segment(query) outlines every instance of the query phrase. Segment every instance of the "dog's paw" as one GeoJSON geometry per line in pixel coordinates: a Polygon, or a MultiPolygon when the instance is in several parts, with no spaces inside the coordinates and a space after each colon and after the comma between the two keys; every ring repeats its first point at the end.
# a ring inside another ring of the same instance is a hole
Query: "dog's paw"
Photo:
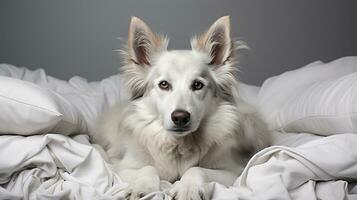
{"type": "Polygon", "coordinates": [[[174,187],[169,191],[169,195],[171,196],[173,200],[209,200],[209,196],[202,185],[192,182],[187,182],[189,181],[184,182],[180,181],[180,182],[175,183],[174,187]]]}
{"type": "Polygon", "coordinates": [[[160,191],[160,184],[144,178],[141,178],[136,180],[131,184],[130,184],[126,190],[126,199],[131,200],[138,200],[151,193],[154,192],[160,191]]]}

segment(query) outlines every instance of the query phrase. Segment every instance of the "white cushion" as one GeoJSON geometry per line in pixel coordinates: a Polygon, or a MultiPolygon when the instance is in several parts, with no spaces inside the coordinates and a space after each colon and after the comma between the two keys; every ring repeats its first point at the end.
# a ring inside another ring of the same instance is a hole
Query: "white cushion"
{"type": "Polygon", "coordinates": [[[339,133],[357,133],[357,72],[337,79],[328,80],[316,83],[312,85],[304,91],[300,93],[288,103],[284,105],[278,115],[278,123],[283,130],[287,132],[303,132],[307,131],[313,133],[323,135],[327,135],[339,133]]]}
{"type": "MultiPolygon", "coordinates": [[[[11,77],[15,79],[21,79],[25,85],[34,85],[44,90],[46,94],[42,95],[50,101],[51,101],[55,108],[61,115],[59,123],[54,123],[52,127],[48,128],[48,132],[52,133],[62,131],[67,134],[72,132],[77,133],[85,133],[90,131],[94,131],[97,115],[108,107],[113,105],[118,101],[127,98],[126,94],[122,88],[122,79],[118,74],[97,82],[89,82],[84,78],[76,76],[67,81],[58,79],[47,75],[43,69],[30,70],[22,67],[18,67],[7,64],[0,64],[0,76],[4,76],[11,77]],[[76,123],[76,127],[71,126],[76,123]]],[[[0,88],[0,90],[5,90],[8,88],[0,88]]]]}
{"type": "Polygon", "coordinates": [[[284,73],[278,76],[271,78],[264,82],[258,96],[258,103],[264,117],[268,123],[271,130],[278,129],[288,132],[305,132],[325,135],[350,132],[357,133],[357,118],[356,114],[357,110],[357,72],[357,57],[345,57],[326,64],[320,62],[316,62],[299,69],[284,73]]]}
{"type": "Polygon", "coordinates": [[[32,83],[8,77],[0,76],[0,133],[7,134],[17,134],[24,135],[37,134],[49,132],[60,132],[63,134],[67,134],[75,132],[78,130],[78,116],[71,109],[73,108],[70,103],[55,93],[54,93],[47,89],[32,83]]]}

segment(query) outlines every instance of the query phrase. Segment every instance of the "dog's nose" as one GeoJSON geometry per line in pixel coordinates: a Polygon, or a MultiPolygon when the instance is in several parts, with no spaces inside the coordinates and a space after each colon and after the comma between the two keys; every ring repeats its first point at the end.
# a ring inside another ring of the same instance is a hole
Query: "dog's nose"
{"type": "Polygon", "coordinates": [[[175,110],[173,113],[172,111],[171,118],[175,125],[179,127],[183,127],[187,125],[190,121],[190,113],[184,110],[175,110]]]}

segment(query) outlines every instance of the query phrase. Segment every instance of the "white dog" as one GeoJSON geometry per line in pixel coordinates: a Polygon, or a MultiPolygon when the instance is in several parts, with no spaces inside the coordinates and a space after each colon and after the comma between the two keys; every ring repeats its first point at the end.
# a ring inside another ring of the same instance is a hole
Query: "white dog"
{"type": "Polygon", "coordinates": [[[122,71],[131,100],[112,108],[99,119],[98,130],[96,134],[92,135],[93,141],[103,146],[114,164],[115,168],[123,180],[129,183],[128,192],[130,199],[138,199],[149,193],[160,190],[160,180],[177,181],[169,192],[174,199],[185,200],[209,199],[209,192],[205,191],[205,184],[214,181],[218,182],[227,186],[231,185],[241,172],[250,156],[257,151],[267,146],[270,140],[265,124],[258,116],[252,107],[242,101],[237,92],[237,70],[234,54],[235,47],[230,37],[230,25],[229,16],[218,19],[205,33],[191,40],[192,50],[167,50],[168,42],[167,38],[153,33],[145,23],[136,17],[132,18],[129,31],[128,46],[125,52],[126,63],[122,71]]]}

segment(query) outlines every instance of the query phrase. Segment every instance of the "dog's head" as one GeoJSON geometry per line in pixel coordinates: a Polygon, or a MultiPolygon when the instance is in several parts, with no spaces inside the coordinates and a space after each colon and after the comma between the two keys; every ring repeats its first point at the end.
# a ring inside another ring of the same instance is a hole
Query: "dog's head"
{"type": "Polygon", "coordinates": [[[167,131],[177,136],[183,136],[195,131],[199,127],[202,120],[214,111],[216,104],[222,101],[232,102],[235,89],[237,68],[234,66],[235,62],[233,55],[234,49],[230,36],[230,25],[229,16],[218,19],[202,36],[194,37],[191,41],[192,50],[177,50],[167,51],[168,42],[167,38],[153,33],[149,27],[141,20],[135,17],[132,18],[129,30],[128,45],[125,52],[126,63],[122,69],[132,100],[137,101],[143,99],[150,102],[155,108],[155,114],[167,131]]]}

